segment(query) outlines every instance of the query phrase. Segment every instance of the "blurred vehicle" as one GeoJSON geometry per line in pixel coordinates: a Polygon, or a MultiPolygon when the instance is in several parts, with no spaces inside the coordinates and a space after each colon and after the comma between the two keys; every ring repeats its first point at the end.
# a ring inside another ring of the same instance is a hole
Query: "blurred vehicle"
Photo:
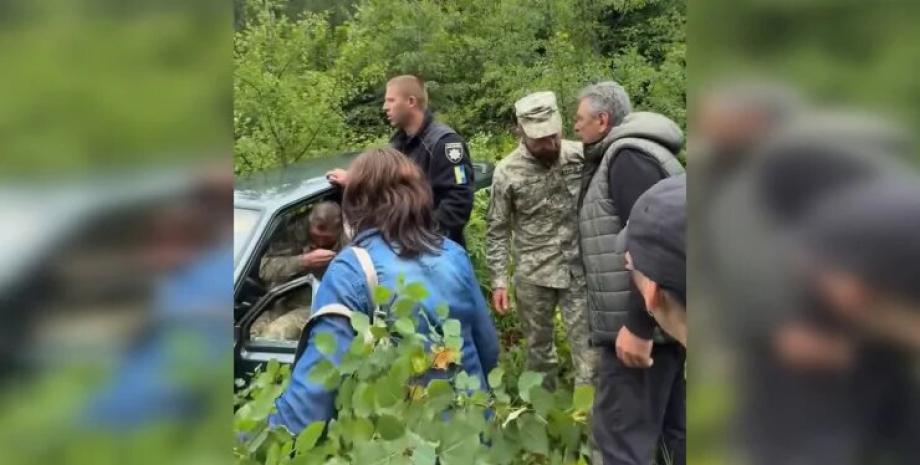
{"type": "Polygon", "coordinates": [[[159,273],[147,258],[159,252],[158,239],[149,233],[151,223],[169,209],[174,209],[193,188],[193,177],[183,170],[173,169],[97,176],[91,180],[58,181],[53,183],[6,184],[0,190],[0,214],[4,218],[0,246],[0,293],[0,317],[4,322],[0,335],[0,376],[72,361],[105,359],[130,344],[151,316],[151,295],[159,273]]]}
{"type": "MultiPolygon", "coordinates": [[[[342,191],[328,182],[324,175],[331,169],[348,165],[359,153],[347,153],[336,156],[305,161],[282,168],[268,170],[237,178],[234,195],[234,377],[247,379],[259,364],[275,359],[283,363],[293,363],[298,340],[267,340],[250,336],[250,329],[259,316],[270,309],[279,300],[291,293],[313,285],[313,275],[306,275],[269,289],[259,277],[259,265],[270,244],[280,236],[284,228],[313,205],[323,201],[341,201],[342,191]]],[[[491,163],[474,162],[476,190],[490,186],[494,167],[491,163]]]]}

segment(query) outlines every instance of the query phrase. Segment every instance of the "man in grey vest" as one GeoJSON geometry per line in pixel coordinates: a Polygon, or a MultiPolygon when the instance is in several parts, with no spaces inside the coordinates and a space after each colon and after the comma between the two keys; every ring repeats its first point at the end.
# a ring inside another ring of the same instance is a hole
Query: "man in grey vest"
{"type": "Polygon", "coordinates": [[[509,242],[513,242],[516,308],[527,343],[526,361],[528,369],[548,373],[548,385],[553,383],[557,362],[554,344],[554,315],[558,305],[570,345],[575,374],[575,383],[592,385],[595,358],[589,345],[583,269],[580,260],[575,207],[577,202],[583,163],[582,144],[562,138],[562,124],[553,92],[536,92],[516,101],[515,109],[521,135],[520,145],[499,163],[494,173],[488,215],[487,256],[492,277],[493,305],[501,315],[509,310],[508,294],[509,242]]]}
{"type": "Polygon", "coordinates": [[[660,439],[664,442],[673,464],[684,464],[685,413],[684,350],[675,340],[665,337],[647,312],[628,310],[645,304],[632,282],[625,260],[625,249],[619,236],[638,197],[660,180],[685,171],[674,155],[683,147],[683,134],[678,125],[663,115],[647,112],[632,112],[628,94],[618,83],[610,81],[589,86],[581,92],[575,127],[584,144],[585,163],[578,205],[580,244],[586,276],[591,343],[598,348],[597,388],[593,420],[594,435],[605,465],[651,465],[660,439]]]}

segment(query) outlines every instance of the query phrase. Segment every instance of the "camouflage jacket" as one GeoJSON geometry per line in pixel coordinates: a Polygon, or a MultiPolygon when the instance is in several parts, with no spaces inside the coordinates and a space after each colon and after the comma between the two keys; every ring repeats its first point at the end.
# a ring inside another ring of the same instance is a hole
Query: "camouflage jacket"
{"type": "Polygon", "coordinates": [[[509,242],[513,243],[515,274],[518,278],[537,285],[561,289],[570,287],[572,278],[583,277],[577,233],[577,204],[584,158],[581,143],[563,139],[559,158],[553,166],[547,167],[534,158],[522,144],[513,152],[499,163],[494,173],[488,214],[487,253],[493,288],[507,287],[509,242]]]}
{"type": "MultiPolygon", "coordinates": [[[[304,266],[300,256],[312,249],[309,236],[309,223],[307,215],[303,215],[288,222],[272,239],[268,250],[260,261],[259,277],[271,287],[288,282],[293,279],[308,273],[314,274],[317,278],[321,278],[326,268],[316,269],[309,269],[304,266]]],[[[341,249],[345,238],[340,238],[333,250],[337,251],[341,249]]]]}
{"type": "Polygon", "coordinates": [[[273,237],[268,250],[261,260],[259,273],[259,277],[268,284],[270,288],[287,282],[307,272],[301,261],[300,256],[309,245],[309,222],[305,214],[297,218],[291,220],[273,237]]]}

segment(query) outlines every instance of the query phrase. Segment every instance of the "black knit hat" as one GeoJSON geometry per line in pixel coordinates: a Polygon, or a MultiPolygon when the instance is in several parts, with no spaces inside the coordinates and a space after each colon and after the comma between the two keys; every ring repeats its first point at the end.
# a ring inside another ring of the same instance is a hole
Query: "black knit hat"
{"type": "Polygon", "coordinates": [[[854,274],[875,289],[920,302],[920,188],[915,180],[889,178],[875,180],[846,189],[818,204],[804,218],[797,235],[803,253],[815,258],[819,266],[830,267],[854,274]]]}
{"type": "Polygon", "coordinates": [[[634,206],[626,230],[626,249],[630,254],[634,268],[662,287],[675,293],[686,304],[686,174],[661,180],[638,198],[634,206]]]}

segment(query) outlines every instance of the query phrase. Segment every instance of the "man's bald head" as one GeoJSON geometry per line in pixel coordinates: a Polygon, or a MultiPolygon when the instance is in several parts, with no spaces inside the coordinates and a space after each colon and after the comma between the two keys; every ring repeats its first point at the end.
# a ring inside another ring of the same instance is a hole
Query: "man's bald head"
{"type": "Polygon", "coordinates": [[[387,84],[388,89],[392,87],[395,90],[402,96],[407,99],[412,98],[415,100],[415,106],[422,110],[427,109],[428,100],[428,96],[425,84],[419,77],[412,75],[400,75],[389,80],[387,84]]]}

